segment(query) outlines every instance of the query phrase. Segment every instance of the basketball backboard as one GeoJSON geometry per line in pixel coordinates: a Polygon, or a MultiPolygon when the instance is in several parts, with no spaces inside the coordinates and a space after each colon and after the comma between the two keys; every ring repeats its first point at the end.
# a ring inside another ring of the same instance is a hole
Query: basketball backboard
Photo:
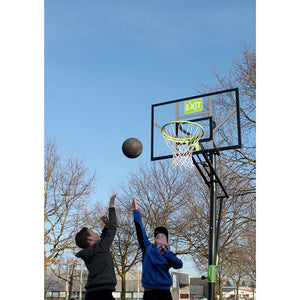
{"type": "Polygon", "coordinates": [[[239,97],[238,88],[226,90],[174,100],[164,102],[152,105],[151,126],[151,161],[172,158],[172,153],[166,144],[161,132],[162,127],[169,122],[183,120],[197,123],[204,128],[204,134],[200,140],[201,145],[205,147],[193,153],[198,154],[202,152],[223,151],[233,149],[241,148],[240,110],[239,103],[239,97]]]}

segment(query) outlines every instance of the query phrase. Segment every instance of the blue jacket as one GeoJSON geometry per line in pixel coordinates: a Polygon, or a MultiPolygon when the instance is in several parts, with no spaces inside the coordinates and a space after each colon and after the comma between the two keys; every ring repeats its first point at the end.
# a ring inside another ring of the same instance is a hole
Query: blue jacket
{"type": "Polygon", "coordinates": [[[136,231],[140,247],[142,251],[142,261],[143,265],[142,276],[142,285],[144,288],[159,289],[169,290],[172,285],[172,278],[169,272],[170,268],[178,269],[182,268],[183,264],[181,260],[176,257],[166,246],[167,250],[164,254],[160,253],[159,249],[155,244],[151,244],[148,239],[142,223],[140,213],[138,209],[133,211],[134,220],[136,228],[136,231]]]}

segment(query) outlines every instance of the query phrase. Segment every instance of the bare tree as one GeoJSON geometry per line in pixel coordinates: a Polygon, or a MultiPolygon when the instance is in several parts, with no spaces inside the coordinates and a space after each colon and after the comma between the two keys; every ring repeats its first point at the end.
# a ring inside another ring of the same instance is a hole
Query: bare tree
{"type": "MultiPolygon", "coordinates": [[[[225,186],[230,198],[224,201],[220,236],[219,247],[219,272],[220,282],[222,282],[221,277],[233,278],[237,282],[238,278],[249,278],[255,283],[255,232],[256,178],[256,138],[255,134],[256,126],[256,55],[255,50],[245,45],[243,49],[239,51],[239,55],[233,62],[229,71],[219,72],[214,68],[214,75],[217,83],[210,86],[201,86],[200,91],[205,93],[214,91],[230,89],[238,87],[240,95],[241,129],[242,137],[242,148],[220,153],[218,169],[222,181],[225,186]],[[240,249],[238,257],[238,271],[236,279],[229,275],[229,270],[228,266],[236,266],[235,270],[237,270],[237,254],[233,257],[232,246],[235,245],[235,254],[237,248],[240,249]]],[[[191,243],[195,244],[196,251],[193,256],[196,262],[202,264],[206,262],[207,252],[203,250],[208,248],[205,242],[208,238],[202,239],[191,234],[189,238],[191,243]]],[[[202,234],[207,233],[207,223],[201,224],[199,216],[207,219],[207,212],[198,211],[194,225],[203,228],[202,234]]],[[[225,105],[230,105],[230,99],[225,103],[220,101],[216,110],[221,109],[225,105]]],[[[205,192],[202,192],[203,202],[207,203],[205,192]]]]}
{"type": "Polygon", "coordinates": [[[230,259],[227,259],[226,263],[224,263],[227,276],[229,277],[234,284],[236,289],[236,294],[238,298],[239,296],[239,289],[242,281],[246,278],[247,274],[245,271],[246,266],[248,261],[245,257],[245,253],[244,249],[235,242],[231,245],[230,253],[229,251],[230,259]]]}
{"type": "Polygon", "coordinates": [[[44,270],[46,270],[49,264],[53,263],[58,256],[63,253],[66,249],[70,249],[75,247],[74,239],[76,231],[83,226],[84,222],[82,211],[83,201],[88,199],[95,187],[95,173],[90,175],[88,167],[85,161],[76,157],[70,156],[63,158],[60,154],[56,141],[48,138],[45,144],[45,153],[44,158],[45,162],[44,173],[44,218],[45,222],[44,233],[44,270]]]}
{"type": "Polygon", "coordinates": [[[139,166],[138,170],[134,173],[130,174],[128,184],[120,184],[118,188],[123,191],[124,195],[121,199],[127,199],[123,205],[131,206],[132,196],[134,196],[138,199],[139,207],[143,220],[143,224],[149,238],[153,235],[155,227],[160,226],[165,226],[169,232],[169,240],[172,250],[176,254],[184,254],[190,252],[190,245],[186,246],[177,234],[178,230],[178,224],[177,220],[181,218],[181,214],[189,203],[193,189],[193,180],[189,177],[187,172],[172,169],[171,165],[169,161],[161,161],[150,164],[150,166],[145,164],[139,166]]]}
{"type": "Polygon", "coordinates": [[[79,270],[77,268],[78,264],[78,260],[76,259],[68,258],[60,256],[61,257],[57,259],[56,258],[55,263],[52,264],[51,269],[51,270],[55,276],[66,283],[67,299],[71,299],[73,288],[75,282],[80,276],[79,270]]]}
{"type": "MultiPolygon", "coordinates": [[[[250,247],[249,241],[255,239],[255,194],[246,192],[251,184],[249,179],[238,177],[231,173],[227,166],[221,164],[218,169],[219,176],[228,193],[231,198],[223,200],[218,247],[218,282],[220,286],[224,279],[229,277],[228,268],[225,268],[225,264],[232,265],[235,258],[231,254],[232,245],[236,244],[244,251],[239,262],[241,275],[245,278],[253,273],[253,269],[245,268],[249,263],[249,258],[254,256],[256,252],[252,253],[253,246],[250,251],[250,247]],[[248,258],[246,252],[246,248],[249,253],[248,258]]],[[[209,203],[210,195],[208,187],[204,184],[200,175],[195,173],[190,175],[195,179],[193,184],[194,190],[193,197],[177,222],[179,226],[176,228],[181,229],[178,234],[191,248],[191,255],[198,270],[203,273],[207,273],[208,253],[208,246],[209,203]]],[[[252,263],[254,269],[256,265],[252,263]]],[[[220,198],[218,201],[220,205],[220,198]]]]}
{"type": "MultiPolygon", "coordinates": [[[[255,142],[256,120],[256,55],[255,50],[245,45],[243,49],[239,51],[240,55],[234,60],[230,69],[228,72],[219,72],[214,67],[214,76],[217,82],[211,86],[207,86],[203,85],[198,89],[202,92],[214,91],[238,87],[240,95],[241,128],[243,149],[237,149],[233,151],[228,151],[221,153],[222,160],[228,162],[231,167],[233,172],[238,176],[247,177],[254,181],[256,177],[256,146],[255,142]]],[[[221,108],[224,103],[220,103],[221,108]]],[[[251,192],[254,192],[253,187],[251,192]]]]}

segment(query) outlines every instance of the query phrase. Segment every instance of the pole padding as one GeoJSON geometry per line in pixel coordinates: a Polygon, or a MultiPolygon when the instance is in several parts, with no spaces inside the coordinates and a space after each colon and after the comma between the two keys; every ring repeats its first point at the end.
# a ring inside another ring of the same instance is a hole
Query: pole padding
{"type": "Polygon", "coordinates": [[[208,268],[208,282],[215,283],[216,283],[216,265],[209,265],[208,268]]]}

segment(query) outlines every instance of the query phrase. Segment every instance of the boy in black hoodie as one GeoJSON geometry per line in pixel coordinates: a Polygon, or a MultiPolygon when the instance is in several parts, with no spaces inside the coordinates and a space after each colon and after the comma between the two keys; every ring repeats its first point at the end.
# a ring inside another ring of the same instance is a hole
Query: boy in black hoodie
{"type": "Polygon", "coordinates": [[[101,236],[86,227],[77,233],[75,239],[76,245],[82,249],[75,256],[84,260],[86,266],[88,270],[88,279],[85,287],[86,291],[86,295],[85,300],[100,300],[98,299],[109,300],[114,299],[111,292],[114,291],[117,281],[115,276],[113,259],[110,253],[110,249],[116,233],[117,224],[114,203],[117,194],[113,194],[110,199],[109,210],[109,218],[102,217],[102,219],[106,225],[102,232],[101,236]]]}

